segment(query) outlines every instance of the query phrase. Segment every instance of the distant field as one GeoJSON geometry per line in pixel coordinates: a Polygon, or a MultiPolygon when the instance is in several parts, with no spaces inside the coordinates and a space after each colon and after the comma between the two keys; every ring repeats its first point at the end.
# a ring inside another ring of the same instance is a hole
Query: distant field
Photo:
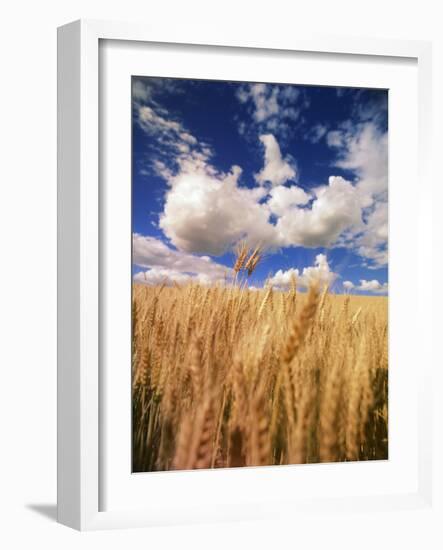
{"type": "Polygon", "coordinates": [[[253,291],[239,285],[212,287],[190,284],[185,286],[161,287],[133,285],[133,471],[151,471],[384,459],[388,458],[388,367],[387,298],[336,295],[312,288],[306,294],[294,289],[285,292],[269,289],[253,291]]]}

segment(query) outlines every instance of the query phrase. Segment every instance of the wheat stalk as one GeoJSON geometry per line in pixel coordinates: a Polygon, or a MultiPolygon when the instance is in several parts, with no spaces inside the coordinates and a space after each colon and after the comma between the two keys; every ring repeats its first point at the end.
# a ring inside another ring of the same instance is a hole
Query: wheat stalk
{"type": "Polygon", "coordinates": [[[246,274],[242,281],[210,287],[196,284],[151,287],[146,284],[134,284],[132,326],[133,462],[134,471],[207,468],[387,458],[388,442],[388,366],[387,299],[382,297],[344,296],[331,294],[328,288],[311,287],[306,294],[297,292],[297,280],[293,277],[288,291],[276,291],[269,285],[255,292],[248,289],[247,274],[262,251],[255,249],[250,253],[244,244],[238,251],[236,275],[246,274]]]}

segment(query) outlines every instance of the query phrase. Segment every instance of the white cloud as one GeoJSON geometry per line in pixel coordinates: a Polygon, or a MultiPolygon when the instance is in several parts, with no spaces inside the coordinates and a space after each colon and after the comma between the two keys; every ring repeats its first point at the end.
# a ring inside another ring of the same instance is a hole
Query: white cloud
{"type": "Polygon", "coordinates": [[[355,245],[358,253],[363,257],[367,259],[371,262],[368,266],[370,268],[377,268],[388,264],[388,204],[386,199],[380,199],[368,211],[365,226],[365,231],[359,236],[355,237],[355,245]]]}
{"type": "MultiPolygon", "coordinates": [[[[240,102],[248,107],[252,117],[253,122],[262,131],[271,131],[278,134],[288,134],[294,127],[294,123],[298,123],[302,111],[309,105],[305,95],[301,93],[300,89],[292,85],[276,85],[261,83],[254,84],[248,84],[239,88],[237,92],[237,97],[240,102]]],[[[245,123],[243,120],[239,126],[239,130],[242,135],[245,133],[245,123]]]]}
{"type": "Polygon", "coordinates": [[[182,129],[180,123],[163,117],[155,112],[154,109],[148,106],[141,106],[138,111],[139,117],[139,121],[142,128],[148,131],[157,131],[166,133],[169,132],[173,132],[180,135],[182,129]]]}
{"type": "Polygon", "coordinates": [[[329,145],[338,149],[338,158],[336,162],[336,166],[353,172],[357,179],[355,185],[363,215],[364,223],[356,232],[347,236],[348,240],[347,246],[351,246],[363,257],[367,259],[369,268],[377,268],[386,265],[388,260],[388,133],[382,131],[372,122],[366,122],[353,126],[349,123],[343,124],[340,130],[328,133],[327,140],[329,145]]]}
{"type": "Polygon", "coordinates": [[[271,87],[264,84],[252,84],[250,87],[250,95],[255,105],[255,110],[253,115],[256,122],[262,122],[273,116],[278,114],[279,111],[279,107],[277,99],[279,91],[277,87],[271,87]]]}
{"type": "Polygon", "coordinates": [[[302,188],[295,185],[288,187],[282,185],[278,185],[270,190],[270,197],[267,202],[267,204],[271,212],[277,216],[282,216],[292,209],[296,206],[308,203],[311,198],[302,188]]]}
{"type": "MultiPolygon", "coordinates": [[[[371,121],[354,127],[350,123],[341,125],[339,129],[326,134],[326,128],[317,124],[315,140],[327,135],[327,142],[337,150],[337,166],[352,172],[356,178],[353,182],[331,175],[327,184],[318,186],[307,193],[297,185],[286,186],[287,182],[297,178],[296,162],[289,156],[283,157],[276,136],[270,133],[261,134],[259,138],[264,148],[264,166],[255,176],[258,186],[248,187],[240,185],[241,167],[234,166],[229,173],[219,172],[210,162],[212,151],[206,143],[198,141],[181,122],[172,118],[166,110],[152,103],[138,105],[138,122],[145,131],[156,136],[159,148],[150,158],[151,168],[168,183],[163,212],[160,216],[159,225],[174,246],[183,252],[219,255],[228,250],[241,239],[246,239],[250,245],[261,244],[266,250],[293,246],[318,247],[346,246],[364,258],[369,269],[386,265],[388,257],[387,242],[387,135],[381,133],[371,121]]],[[[257,84],[247,88],[241,88],[238,96],[241,101],[248,102],[253,98],[255,121],[278,122],[280,116],[296,116],[285,111],[292,108],[286,102],[299,100],[299,92],[296,88],[275,87],[257,84]]],[[[149,94],[141,89],[134,93],[151,101],[149,94]]]]}
{"type": "Polygon", "coordinates": [[[291,282],[295,276],[295,278],[297,285],[303,288],[308,288],[311,284],[330,285],[334,282],[338,275],[331,270],[327,258],[324,254],[317,254],[315,261],[314,266],[306,267],[300,272],[300,270],[295,268],[291,268],[285,271],[280,270],[272,277],[268,281],[267,283],[280,289],[287,289],[291,287],[291,282]]]}
{"type": "Polygon", "coordinates": [[[193,282],[209,286],[216,284],[221,285],[225,283],[225,279],[219,278],[214,278],[202,273],[192,275],[174,270],[158,268],[153,268],[144,272],[139,272],[133,276],[135,282],[152,286],[164,285],[171,286],[175,283],[181,285],[193,282]]]}
{"type": "MultiPolygon", "coordinates": [[[[165,162],[164,162],[159,159],[153,159],[152,162],[152,167],[154,172],[161,177],[166,180],[171,179],[169,178],[173,177],[173,173],[171,169],[166,166],[165,162]]],[[[149,174],[149,172],[143,171],[143,172],[149,174]]]]}
{"type": "Polygon", "coordinates": [[[282,215],[277,222],[277,226],[282,244],[286,246],[305,246],[309,247],[332,246],[343,232],[349,228],[361,225],[361,209],[358,194],[354,186],[349,182],[340,177],[331,176],[327,185],[314,189],[315,199],[312,203],[311,208],[296,208],[282,215]]]}
{"type": "Polygon", "coordinates": [[[200,143],[191,133],[186,130],[181,122],[172,119],[166,109],[156,108],[146,105],[142,105],[138,107],[138,116],[137,120],[139,125],[147,134],[155,136],[158,142],[161,146],[157,152],[159,156],[162,152],[165,161],[176,161],[180,159],[186,160],[190,155],[196,158],[200,158],[206,161],[212,154],[211,149],[205,144],[200,143]]]}
{"type": "Polygon", "coordinates": [[[302,111],[309,104],[299,87],[267,84],[250,84],[239,87],[237,97],[249,111],[265,151],[264,167],[255,177],[261,187],[248,188],[239,185],[240,168],[233,167],[231,173],[221,173],[211,165],[212,150],[206,143],[198,141],[184,125],[156,102],[158,92],[178,91],[176,82],[169,79],[134,79],[133,96],[138,123],[145,132],[156,137],[156,145],[150,157],[151,170],[165,179],[170,187],[166,194],[164,211],[160,218],[160,226],[176,247],[186,252],[221,254],[242,238],[269,248],[292,246],[320,247],[345,246],[363,257],[367,268],[376,268],[386,265],[388,258],[388,224],[387,187],[388,137],[377,126],[376,116],[380,109],[372,107],[360,116],[361,123],[344,122],[330,131],[326,125],[317,124],[308,131],[305,138],[314,142],[324,139],[337,153],[336,167],[352,172],[352,182],[332,176],[326,185],[322,185],[307,193],[297,185],[284,185],[298,176],[294,161],[289,156],[283,157],[276,136],[284,135],[284,127],[289,121],[294,129],[302,111]],[[266,182],[274,186],[266,196],[266,182]]]}
{"type": "Polygon", "coordinates": [[[358,188],[360,193],[367,203],[372,204],[374,196],[387,192],[388,176],[388,135],[379,131],[375,124],[369,122],[358,126],[356,131],[345,133],[343,138],[345,142],[345,148],[340,155],[336,165],[341,168],[353,171],[358,177],[358,188]]]}
{"type": "MultiPolygon", "coordinates": [[[[218,172],[203,154],[194,151],[179,158],[177,174],[173,174],[165,165],[157,163],[157,171],[165,177],[170,187],[165,196],[164,210],[160,217],[159,225],[176,248],[187,252],[220,255],[241,239],[246,239],[250,245],[260,244],[265,248],[275,249],[283,246],[330,247],[336,245],[344,233],[361,232],[363,228],[361,198],[356,186],[340,177],[330,177],[327,185],[318,186],[309,194],[296,185],[288,186],[280,184],[295,171],[282,159],[278,144],[273,135],[262,136],[266,151],[264,168],[256,179],[262,182],[271,180],[275,185],[269,192],[263,185],[250,188],[238,185],[241,169],[235,165],[228,174],[218,172]],[[277,223],[271,223],[271,214],[277,217],[277,223]]],[[[371,245],[361,240],[360,247],[371,245]]]]}
{"type": "Polygon", "coordinates": [[[174,282],[180,285],[196,280],[196,277],[183,273],[174,270],[157,268],[153,268],[144,272],[139,272],[133,276],[133,280],[138,283],[145,284],[151,286],[157,286],[161,285],[172,286],[174,282]]]}
{"type": "Polygon", "coordinates": [[[347,290],[351,290],[381,294],[386,294],[388,291],[388,283],[381,283],[375,279],[369,281],[361,278],[359,285],[356,285],[350,281],[343,281],[343,287],[347,290]]]}
{"type": "Polygon", "coordinates": [[[171,189],[166,193],[164,210],[160,217],[159,225],[166,235],[177,248],[187,252],[220,255],[241,239],[246,239],[251,246],[261,243],[265,247],[277,246],[275,226],[269,223],[269,209],[258,201],[266,194],[266,190],[260,187],[252,189],[238,186],[238,179],[242,170],[235,165],[228,174],[219,173],[212,167],[201,160],[188,159],[181,163],[181,168],[177,175],[169,179],[171,189]]]}
{"type": "Polygon", "coordinates": [[[291,165],[287,159],[283,159],[278,142],[272,134],[266,134],[259,137],[265,149],[264,154],[264,167],[255,177],[257,182],[261,184],[268,182],[275,186],[282,184],[289,180],[294,180],[296,176],[295,168],[291,165]]]}
{"type": "Polygon", "coordinates": [[[184,141],[192,145],[198,144],[196,138],[189,133],[187,132],[181,132],[180,134],[180,138],[184,141]]]}
{"type": "Polygon", "coordinates": [[[165,278],[169,281],[185,282],[189,280],[196,280],[207,283],[223,282],[227,276],[231,275],[232,270],[223,265],[217,263],[207,256],[195,256],[171,248],[158,239],[138,234],[133,234],[133,263],[137,266],[150,269],[145,274],[141,273],[136,276],[135,280],[152,284],[159,284],[158,281],[165,278]]]}
{"type": "Polygon", "coordinates": [[[176,94],[182,93],[181,84],[179,80],[175,79],[159,77],[141,77],[139,78],[134,78],[132,86],[132,96],[133,102],[139,105],[146,103],[156,104],[155,99],[157,96],[171,93],[176,94]]]}
{"type": "MultiPolygon", "coordinates": [[[[150,84],[137,80],[133,85],[133,92],[134,108],[136,112],[136,122],[145,133],[155,138],[155,143],[150,144],[149,164],[152,171],[165,179],[169,179],[177,168],[179,161],[185,162],[190,159],[194,162],[206,162],[212,155],[212,150],[206,143],[198,141],[179,120],[175,120],[167,110],[156,103],[152,96],[152,88],[169,89],[174,89],[174,84],[170,82],[164,85],[159,83],[159,79],[150,79],[150,84]]],[[[141,169],[146,173],[146,165],[141,169]]]]}
{"type": "Polygon", "coordinates": [[[384,293],[388,291],[388,283],[381,283],[377,280],[373,280],[369,281],[362,279],[361,281],[360,279],[360,284],[356,289],[358,290],[371,292],[378,293],[384,293]]]}

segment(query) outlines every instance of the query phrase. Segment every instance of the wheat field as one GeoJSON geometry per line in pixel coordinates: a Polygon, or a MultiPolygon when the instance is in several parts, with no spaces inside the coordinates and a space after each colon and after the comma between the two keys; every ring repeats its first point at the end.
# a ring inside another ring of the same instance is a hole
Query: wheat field
{"type": "Polygon", "coordinates": [[[133,284],[133,354],[132,377],[133,413],[133,471],[138,472],[384,459],[388,459],[388,367],[387,298],[332,294],[313,285],[306,294],[297,291],[296,286],[285,292],[269,288],[250,291],[245,283],[235,282],[228,286],[207,287],[196,284],[169,287],[133,284]]]}

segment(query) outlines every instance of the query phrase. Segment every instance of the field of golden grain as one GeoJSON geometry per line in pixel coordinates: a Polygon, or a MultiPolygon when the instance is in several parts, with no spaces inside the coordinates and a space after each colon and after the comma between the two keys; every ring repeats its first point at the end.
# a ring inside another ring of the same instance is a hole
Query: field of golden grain
{"type": "Polygon", "coordinates": [[[388,369],[387,298],[337,295],[313,287],[306,293],[268,289],[253,291],[242,285],[211,287],[190,284],[180,287],[133,285],[133,471],[152,471],[384,459],[388,458],[388,369]]]}

